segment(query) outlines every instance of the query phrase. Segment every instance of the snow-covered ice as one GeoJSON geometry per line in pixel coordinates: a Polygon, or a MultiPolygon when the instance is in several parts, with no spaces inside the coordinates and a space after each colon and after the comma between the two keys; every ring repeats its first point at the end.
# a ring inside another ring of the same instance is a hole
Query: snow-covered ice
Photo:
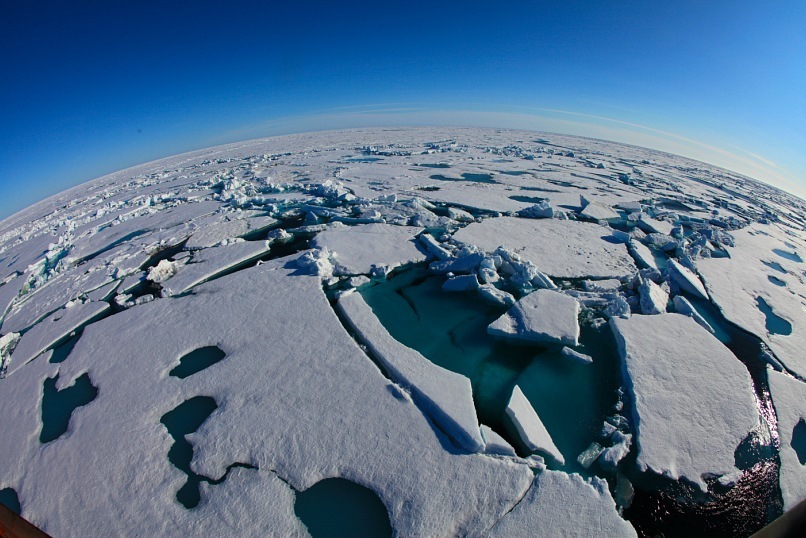
{"type": "Polygon", "coordinates": [[[476,245],[488,252],[492,252],[501,245],[517,253],[524,259],[532,262],[543,272],[552,277],[567,278],[594,277],[620,277],[632,273],[635,269],[634,263],[623,244],[614,244],[607,240],[610,234],[606,228],[592,223],[551,219],[519,219],[508,216],[470,224],[455,233],[454,238],[465,243],[476,245]]]}
{"type": "Polygon", "coordinates": [[[565,459],[555,445],[550,435],[532,406],[518,385],[515,386],[506,408],[506,414],[518,433],[521,440],[531,452],[537,451],[549,456],[561,465],[565,464],[565,459]]]}
{"type": "Polygon", "coordinates": [[[745,367],[723,344],[689,317],[677,314],[661,314],[652,316],[633,315],[629,319],[611,318],[610,325],[616,338],[632,403],[633,423],[636,431],[638,452],[637,466],[675,479],[684,478],[706,490],[704,475],[724,475],[735,471],[734,453],[738,445],[759,424],[750,376],[745,367]]]}
{"type": "Polygon", "coordinates": [[[395,340],[382,325],[359,293],[351,293],[342,296],[338,302],[338,309],[361,339],[378,359],[393,381],[411,391],[416,402],[423,407],[424,411],[467,451],[476,452],[484,451],[484,441],[481,436],[473,402],[472,389],[468,378],[435,365],[420,354],[395,340]]]}
{"type": "Polygon", "coordinates": [[[427,257],[419,247],[415,237],[421,232],[421,228],[383,224],[366,224],[355,226],[340,226],[332,227],[319,234],[312,242],[313,247],[326,248],[331,252],[335,263],[334,273],[348,275],[369,274],[375,266],[384,266],[391,270],[399,266],[425,261],[427,257]]]}
{"type": "Polygon", "coordinates": [[[547,536],[636,536],[635,530],[617,514],[615,503],[604,480],[594,477],[591,481],[587,481],[577,474],[568,474],[557,471],[544,470],[537,475],[532,486],[520,503],[491,530],[490,536],[502,538],[523,535],[524,529],[528,529],[525,534],[547,536]],[[579,532],[574,529],[586,529],[579,532]]]}
{"type": "Polygon", "coordinates": [[[508,311],[488,326],[487,331],[491,335],[515,341],[556,343],[571,346],[577,346],[580,331],[578,318],[580,307],[577,300],[565,294],[551,290],[537,290],[516,302],[508,311]]]}
{"type": "Polygon", "coordinates": [[[789,510],[806,497],[806,452],[805,442],[806,438],[806,383],[770,369],[768,373],[770,390],[778,419],[781,467],[779,481],[784,503],[784,510],[789,510]],[[792,443],[796,427],[799,429],[800,441],[798,453],[792,443]]]}

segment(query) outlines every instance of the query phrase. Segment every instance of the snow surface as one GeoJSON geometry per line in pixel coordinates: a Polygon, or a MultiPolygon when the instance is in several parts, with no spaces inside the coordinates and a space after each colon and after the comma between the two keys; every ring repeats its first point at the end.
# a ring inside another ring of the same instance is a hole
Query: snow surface
{"type": "Polygon", "coordinates": [[[706,490],[704,475],[721,475],[735,472],[734,453],[737,445],[759,424],[750,376],[743,364],[718,340],[689,317],[677,314],[661,314],[652,316],[633,315],[628,319],[612,318],[610,322],[622,361],[628,389],[631,393],[633,421],[636,432],[638,449],[637,466],[643,470],[648,469],[674,479],[682,477],[706,490]]]}
{"type": "Polygon", "coordinates": [[[488,326],[487,332],[494,336],[516,341],[541,342],[556,343],[571,346],[577,346],[580,331],[578,319],[580,308],[578,301],[572,297],[553,290],[537,290],[516,302],[508,311],[488,326]]]}

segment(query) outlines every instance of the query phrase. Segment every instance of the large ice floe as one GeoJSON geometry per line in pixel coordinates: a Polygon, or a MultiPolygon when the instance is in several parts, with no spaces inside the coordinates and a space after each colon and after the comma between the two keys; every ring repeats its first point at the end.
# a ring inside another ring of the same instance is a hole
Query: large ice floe
{"type": "Polygon", "coordinates": [[[689,317],[676,314],[663,314],[654,316],[635,315],[628,319],[613,318],[610,322],[624,366],[625,376],[633,404],[633,419],[638,440],[637,466],[675,479],[684,478],[707,490],[704,476],[729,474],[735,471],[734,453],[739,444],[759,424],[750,376],[745,368],[720,341],[689,317]]]}
{"type": "Polygon", "coordinates": [[[654,534],[755,531],[803,498],[805,449],[806,202],[748,178],[680,157],[608,142],[542,133],[485,129],[403,128],[350,130],[275,137],[201,150],[124,170],[58,194],[0,222],[0,498],[52,536],[308,535],[325,526],[340,501],[364,499],[381,532],[404,536],[525,536],[654,534]],[[688,513],[712,513],[706,526],[688,513]]]}

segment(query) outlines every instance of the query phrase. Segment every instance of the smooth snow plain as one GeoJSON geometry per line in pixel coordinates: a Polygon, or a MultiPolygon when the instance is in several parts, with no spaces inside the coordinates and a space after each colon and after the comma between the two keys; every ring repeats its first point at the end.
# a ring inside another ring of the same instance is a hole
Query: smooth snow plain
{"type": "Polygon", "coordinates": [[[760,411],[771,391],[781,441],[779,479],[785,508],[806,495],[793,432],[804,419],[806,314],[806,202],[754,180],[683,157],[602,141],[535,132],[463,128],[393,128],[310,133],[256,140],[201,150],[123,170],[59,194],[0,221],[0,489],[14,489],[24,516],[51,535],[308,535],[294,511],[295,495],[325,479],[338,476],[370,489],[382,501],[396,536],[633,535],[650,518],[662,529],[664,515],[636,513],[629,505],[663,487],[694,488],[711,501],[746,481],[733,456],[745,440],[766,431],[760,411]],[[603,327],[619,360],[620,383],[611,413],[601,416],[584,454],[561,453],[530,400],[514,379],[502,399],[512,431],[479,424],[470,379],[436,364],[394,339],[355,290],[377,285],[415,266],[446,279],[441,292],[465,294],[500,310],[488,334],[536,351],[534,361],[558,359],[568,368],[585,368],[606,358],[580,344],[580,327],[603,327]],[[176,499],[189,475],[172,463],[174,439],[160,418],[197,396],[213,399],[216,407],[186,439],[192,448],[189,471],[201,477],[198,506],[187,508],[176,499]],[[42,443],[44,383],[65,391],[85,375],[98,395],[72,410],[66,433],[42,443]],[[763,353],[750,359],[770,368],[761,375],[734,354],[696,301],[709,301],[725,319],[758,338],[763,353]],[[225,357],[181,379],[171,374],[183,356],[214,345],[225,357]],[[586,473],[571,472],[579,457],[586,473]]]}

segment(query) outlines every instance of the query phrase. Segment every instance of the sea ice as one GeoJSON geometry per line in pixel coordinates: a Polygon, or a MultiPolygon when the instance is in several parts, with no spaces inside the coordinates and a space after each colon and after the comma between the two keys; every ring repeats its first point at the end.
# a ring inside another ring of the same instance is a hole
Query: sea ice
{"type": "Polygon", "coordinates": [[[11,362],[7,372],[11,374],[47,350],[68,338],[70,334],[103,315],[111,308],[107,302],[88,302],[74,304],[57,311],[36,324],[22,336],[11,356],[11,362]]]}
{"type": "Polygon", "coordinates": [[[676,261],[670,258],[669,262],[670,276],[683,290],[701,299],[708,300],[708,295],[700,279],[693,272],[676,261]]]}
{"type": "Polygon", "coordinates": [[[576,299],[562,293],[551,290],[537,290],[516,302],[508,311],[488,326],[487,332],[494,336],[517,341],[556,343],[571,346],[577,346],[580,331],[578,319],[580,308],[576,299]]]}
{"type": "Polygon", "coordinates": [[[163,286],[163,293],[169,295],[179,295],[199,284],[215,277],[233,268],[251,263],[268,253],[271,244],[267,241],[258,241],[250,242],[244,241],[219,247],[214,247],[198,251],[194,255],[190,262],[180,267],[174,276],[165,282],[163,286]]]}
{"type": "Polygon", "coordinates": [[[517,455],[513,447],[502,437],[490,428],[487,426],[482,424],[480,428],[485,444],[485,453],[490,454],[516,457],[517,455]]]}
{"type": "Polygon", "coordinates": [[[676,312],[690,317],[693,319],[704,328],[713,334],[715,333],[714,329],[708,322],[693,306],[684,296],[676,296],[673,298],[673,302],[676,312]]]}
{"type": "Polygon", "coordinates": [[[723,475],[735,471],[734,453],[738,445],[758,423],[758,419],[750,376],[745,367],[723,344],[689,317],[677,314],[662,314],[651,316],[633,316],[628,319],[611,318],[610,325],[615,336],[628,389],[631,393],[632,411],[638,449],[637,464],[640,470],[650,470],[674,479],[684,478],[706,490],[704,475],[723,475]]]}
{"type": "Polygon", "coordinates": [[[470,224],[454,233],[454,238],[465,243],[476,245],[488,252],[493,252],[501,245],[517,253],[525,260],[530,261],[551,277],[566,278],[597,277],[604,278],[624,276],[635,272],[635,265],[623,244],[614,244],[608,241],[609,233],[606,228],[593,223],[552,219],[522,219],[510,217],[500,217],[470,224]]]}
{"type": "Polygon", "coordinates": [[[535,477],[532,486],[518,505],[495,525],[490,532],[491,537],[508,537],[525,535],[558,536],[637,536],[631,525],[620,517],[605,481],[595,476],[589,482],[577,474],[567,474],[563,472],[544,470],[535,477]]]}
{"type": "Polygon", "coordinates": [[[560,352],[562,356],[574,362],[584,364],[588,364],[593,362],[593,358],[590,356],[576,351],[566,346],[564,346],[560,352]]]}
{"type": "Polygon", "coordinates": [[[649,315],[665,313],[669,297],[667,293],[659,286],[649,279],[640,278],[641,282],[638,289],[640,300],[641,313],[649,315]]]}
{"type": "Polygon", "coordinates": [[[792,378],[784,374],[767,369],[771,395],[778,419],[778,428],[780,444],[780,452],[781,466],[779,480],[784,503],[784,510],[790,510],[806,497],[806,466],[803,462],[806,458],[804,443],[806,439],[806,431],[801,431],[799,454],[793,445],[794,432],[799,423],[802,430],[806,430],[806,383],[792,378]]]}
{"type": "Polygon", "coordinates": [[[388,333],[359,293],[349,293],[341,297],[337,303],[339,310],[395,382],[400,384],[412,392],[415,402],[461,446],[471,452],[484,451],[484,445],[475,411],[470,380],[465,376],[452,372],[434,364],[416,351],[401,344],[388,333]]]}
{"type": "Polygon", "coordinates": [[[551,457],[561,465],[565,464],[565,459],[555,445],[550,435],[532,406],[521,390],[516,384],[506,409],[506,414],[519,434],[520,438],[529,450],[533,452],[537,451],[551,457]]]}
{"type": "Polygon", "coordinates": [[[335,266],[334,275],[370,274],[373,265],[384,265],[391,270],[399,266],[425,261],[427,257],[419,246],[416,237],[422,230],[421,228],[383,224],[364,224],[366,225],[332,227],[319,234],[312,242],[313,247],[326,248],[331,252],[335,266]]]}

